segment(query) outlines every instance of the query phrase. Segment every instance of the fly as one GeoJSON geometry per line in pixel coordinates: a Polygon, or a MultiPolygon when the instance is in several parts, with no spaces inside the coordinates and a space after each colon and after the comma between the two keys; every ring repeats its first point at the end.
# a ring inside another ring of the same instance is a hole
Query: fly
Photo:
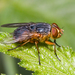
{"type": "Polygon", "coordinates": [[[60,61],[60,60],[57,55],[56,52],[56,45],[60,47],[56,42],[56,39],[61,37],[61,36],[63,33],[63,29],[60,29],[56,23],[49,24],[47,23],[36,23],[33,22],[29,23],[17,23],[5,24],[0,27],[12,27],[10,28],[14,27],[18,27],[15,31],[14,29],[13,36],[13,43],[17,43],[15,42],[22,43],[20,45],[12,49],[8,49],[8,51],[13,50],[24,45],[29,42],[31,43],[35,43],[38,53],[39,66],[40,64],[41,66],[40,58],[40,54],[38,46],[39,41],[40,42],[44,42],[49,45],[54,45],[54,52],[58,60],[60,61]],[[50,42],[49,40],[50,38],[54,40],[54,42],[50,42]]]}

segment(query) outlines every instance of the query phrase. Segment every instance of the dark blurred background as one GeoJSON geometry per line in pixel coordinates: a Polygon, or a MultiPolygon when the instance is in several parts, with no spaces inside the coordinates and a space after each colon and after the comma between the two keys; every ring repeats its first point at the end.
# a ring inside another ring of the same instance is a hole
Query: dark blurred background
{"type": "MultiPolygon", "coordinates": [[[[64,33],[62,37],[56,41],[60,44],[60,45],[72,47],[72,48],[75,52],[75,0],[59,0],[61,1],[57,0],[0,0],[0,25],[6,24],[9,23],[30,22],[43,22],[50,23],[50,24],[55,22],[56,23],[57,23],[59,27],[64,29],[64,33]]],[[[30,74],[34,72],[32,72],[27,71],[23,68],[21,67],[16,63],[20,62],[20,60],[9,56],[2,53],[0,53],[0,73],[3,73],[7,75],[15,75],[16,73],[24,75],[32,75],[30,74]]],[[[0,32],[8,32],[10,33],[14,31],[14,29],[12,28],[1,28],[0,26],[0,32]]]]}

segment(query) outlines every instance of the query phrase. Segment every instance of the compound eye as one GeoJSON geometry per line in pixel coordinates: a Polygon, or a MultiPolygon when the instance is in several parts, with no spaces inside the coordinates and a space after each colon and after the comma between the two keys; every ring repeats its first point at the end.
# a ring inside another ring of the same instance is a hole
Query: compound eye
{"type": "Polygon", "coordinates": [[[53,23],[52,26],[57,28],[60,29],[56,23],[53,23]]]}
{"type": "Polygon", "coordinates": [[[57,38],[58,34],[58,32],[56,28],[52,28],[52,34],[53,38],[57,38]]]}

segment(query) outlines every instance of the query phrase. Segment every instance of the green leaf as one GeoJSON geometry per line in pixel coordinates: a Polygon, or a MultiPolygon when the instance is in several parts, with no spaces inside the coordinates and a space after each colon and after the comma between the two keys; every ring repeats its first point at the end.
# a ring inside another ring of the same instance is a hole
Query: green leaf
{"type": "MultiPolygon", "coordinates": [[[[41,43],[37,46],[39,46],[40,54],[41,66],[39,65],[38,58],[38,53],[36,48],[34,44],[29,43],[24,46],[18,48],[11,51],[8,51],[8,49],[11,49],[17,46],[18,45],[19,45],[18,43],[12,44],[4,44],[0,43],[0,52],[4,52],[3,53],[14,57],[17,58],[21,59],[21,62],[18,63],[21,67],[26,68],[28,70],[34,71],[33,75],[74,75],[75,73],[75,54],[71,48],[62,46],[63,47],[58,47],[56,48],[58,57],[62,60],[60,62],[56,57],[54,53],[54,46],[47,45],[43,43],[41,45],[41,43]]],[[[8,38],[10,38],[10,34],[8,33],[0,32],[0,40],[2,40],[6,37],[8,36],[8,38]]]]}

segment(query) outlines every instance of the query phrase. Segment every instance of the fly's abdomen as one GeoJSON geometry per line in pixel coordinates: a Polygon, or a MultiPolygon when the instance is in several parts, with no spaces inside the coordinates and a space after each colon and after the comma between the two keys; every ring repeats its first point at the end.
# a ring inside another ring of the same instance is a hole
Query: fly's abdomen
{"type": "Polygon", "coordinates": [[[18,28],[14,31],[14,35],[15,39],[16,39],[22,36],[23,34],[23,33],[27,32],[28,33],[29,32],[28,28],[25,27],[27,26],[23,26],[18,28]]]}

